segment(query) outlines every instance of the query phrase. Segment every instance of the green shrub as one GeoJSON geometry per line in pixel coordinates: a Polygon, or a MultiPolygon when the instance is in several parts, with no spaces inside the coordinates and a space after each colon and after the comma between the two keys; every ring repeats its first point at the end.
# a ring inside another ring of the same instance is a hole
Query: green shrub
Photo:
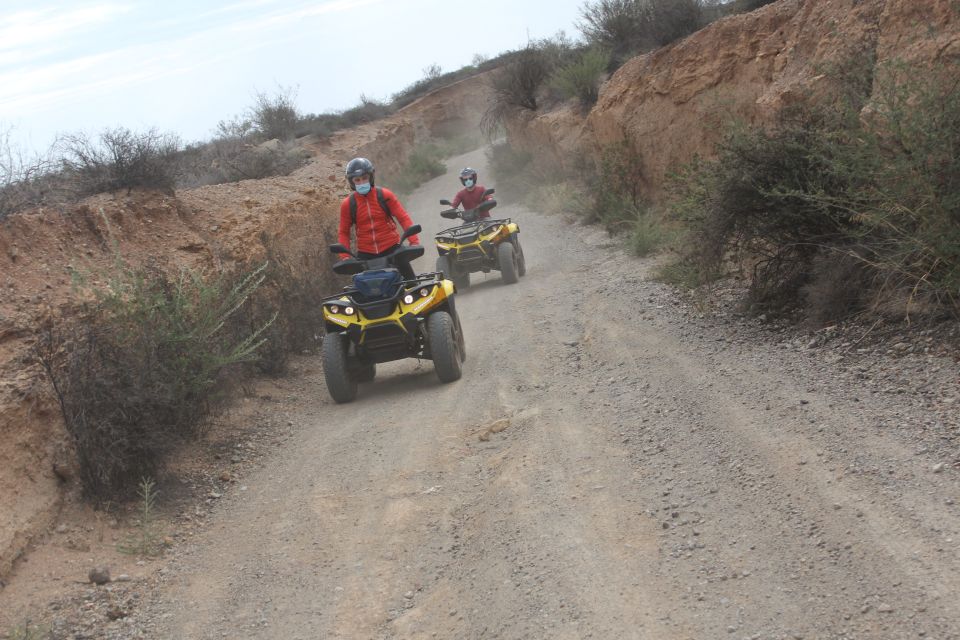
{"type": "Polygon", "coordinates": [[[572,180],[567,180],[559,183],[550,183],[534,186],[528,192],[528,196],[521,201],[542,213],[568,215],[581,220],[588,216],[591,206],[589,195],[583,186],[572,180]]]}
{"type": "Polygon", "coordinates": [[[665,246],[674,242],[674,235],[667,227],[664,221],[657,218],[651,210],[639,210],[636,214],[629,231],[628,247],[632,253],[640,257],[645,257],[655,253],[665,246]]]}
{"type": "Polygon", "coordinates": [[[446,165],[442,160],[443,156],[439,147],[434,144],[426,144],[417,146],[413,149],[399,173],[391,179],[391,186],[399,193],[408,194],[425,182],[446,172],[446,165]]]}
{"type": "Polygon", "coordinates": [[[607,52],[597,49],[589,49],[575,62],[557,69],[551,77],[550,84],[564,99],[577,98],[583,108],[589,107],[597,101],[600,86],[610,61],[610,56],[607,52]]]}
{"type": "Polygon", "coordinates": [[[124,128],[103,131],[97,139],[92,139],[85,134],[64,135],[56,144],[62,154],[61,162],[66,177],[72,184],[74,193],[83,196],[126,189],[128,193],[134,188],[151,188],[172,192],[180,170],[179,163],[180,141],[173,134],[162,134],[153,129],[143,133],[136,133],[124,128]]]}
{"type": "Polygon", "coordinates": [[[122,541],[117,544],[117,549],[122,553],[144,557],[152,557],[159,556],[163,550],[163,539],[157,523],[156,510],[156,500],[158,493],[155,488],[155,484],[152,479],[143,477],[138,486],[138,496],[140,500],[139,516],[136,529],[122,541]]]}
{"type": "MultiPolygon", "coordinates": [[[[874,94],[861,112],[863,101],[841,94],[839,102],[800,108],[786,115],[769,130],[739,128],[729,133],[719,147],[717,159],[689,167],[680,180],[677,213],[694,222],[703,267],[716,270],[731,253],[742,264],[750,264],[751,297],[757,308],[783,309],[805,300],[811,314],[824,316],[814,302],[836,300],[827,281],[838,269],[816,267],[833,254],[850,257],[864,267],[851,276],[854,282],[871,282],[889,297],[898,291],[909,300],[920,298],[956,309],[960,282],[960,162],[955,148],[960,137],[960,91],[956,64],[920,69],[894,63],[876,70],[874,94]]],[[[843,303],[851,311],[863,305],[863,300],[843,303]]]]}
{"type": "Polygon", "coordinates": [[[589,177],[588,182],[591,186],[594,205],[590,221],[602,224],[610,231],[622,230],[637,218],[637,212],[645,210],[646,204],[643,195],[645,184],[645,173],[642,155],[630,139],[626,135],[621,142],[610,144],[600,150],[598,163],[594,174],[589,177]]]}
{"type": "Polygon", "coordinates": [[[10,640],[47,640],[54,637],[48,627],[41,625],[35,625],[29,619],[25,622],[10,629],[4,637],[10,640]]]}
{"type": "Polygon", "coordinates": [[[67,430],[75,443],[83,486],[89,496],[99,499],[125,495],[142,476],[155,476],[168,453],[180,443],[198,433],[216,397],[214,393],[222,368],[253,359],[262,342],[263,325],[239,337],[226,335],[224,324],[242,309],[249,296],[262,284],[266,265],[231,279],[223,277],[207,282],[196,273],[183,270],[174,277],[156,266],[131,267],[119,260],[108,289],[96,292],[97,298],[77,324],[57,332],[50,330],[38,347],[38,355],[57,392],[67,430]]]}

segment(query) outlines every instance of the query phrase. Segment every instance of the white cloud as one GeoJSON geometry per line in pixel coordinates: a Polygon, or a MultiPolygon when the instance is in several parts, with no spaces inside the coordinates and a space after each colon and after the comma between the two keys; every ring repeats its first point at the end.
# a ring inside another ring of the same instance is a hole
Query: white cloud
{"type": "MultiPolygon", "coordinates": [[[[322,4],[302,3],[293,10],[268,11],[263,15],[216,24],[162,43],[137,45],[33,67],[23,66],[19,51],[0,51],[0,63],[6,58],[9,64],[0,64],[0,106],[6,114],[20,114],[61,101],[92,95],[121,87],[129,87],[155,78],[177,75],[228,59],[244,51],[254,50],[284,41],[284,35],[275,33],[278,27],[328,13],[353,10],[377,3],[383,0],[336,0],[322,4]],[[255,31],[256,37],[244,39],[237,35],[255,31]],[[275,32],[271,37],[265,33],[269,30],[275,32]]],[[[66,34],[68,21],[77,27],[104,21],[121,11],[120,5],[100,5],[64,14],[56,23],[45,24],[43,16],[51,16],[52,11],[23,13],[6,18],[0,27],[0,34],[11,25],[26,26],[26,34],[21,35],[21,42],[44,42],[55,33],[66,34]]],[[[276,0],[252,0],[220,8],[224,12],[276,5],[276,0]]]]}
{"type": "Polygon", "coordinates": [[[50,43],[59,41],[66,47],[65,39],[71,34],[84,31],[105,23],[129,10],[127,6],[109,3],[68,10],[49,9],[19,12],[0,17],[0,53],[21,50],[21,60],[24,56],[23,50],[29,50],[39,47],[49,47],[50,43]]]}

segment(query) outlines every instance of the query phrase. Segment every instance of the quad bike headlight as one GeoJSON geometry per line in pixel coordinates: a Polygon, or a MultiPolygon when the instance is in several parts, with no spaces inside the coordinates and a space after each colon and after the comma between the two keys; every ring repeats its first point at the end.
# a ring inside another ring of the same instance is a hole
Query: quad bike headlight
{"type": "Polygon", "coordinates": [[[414,300],[414,296],[411,294],[406,294],[403,298],[403,302],[406,304],[412,304],[414,300]]]}
{"type": "Polygon", "coordinates": [[[425,287],[425,288],[420,289],[419,293],[421,297],[427,297],[430,293],[430,289],[425,287]]]}
{"type": "Polygon", "coordinates": [[[350,306],[346,306],[343,310],[343,313],[347,315],[354,315],[355,311],[354,307],[350,306]]]}
{"type": "Polygon", "coordinates": [[[330,312],[334,314],[338,314],[341,308],[337,305],[330,305],[328,308],[330,312]]]}

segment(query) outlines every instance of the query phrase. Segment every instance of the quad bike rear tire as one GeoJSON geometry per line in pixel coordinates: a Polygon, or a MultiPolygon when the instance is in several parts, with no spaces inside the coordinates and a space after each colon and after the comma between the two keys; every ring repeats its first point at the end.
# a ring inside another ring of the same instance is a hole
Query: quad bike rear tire
{"type": "Polygon", "coordinates": [[[349,346],[345,335],[334,333],[328,333],[324,338],[322,345],[322,361],[326,384],[332,398],[338,403],[347,403],[352,401],[356,398],[358,387],[358,379],[349,369],[348,352],[349,346]]]}
{"type": "Polygon", "coordinates": [[[462,375],[462,358],[460,348],[461,342],[457,335],[457,326],[451,315],[445,311],[436,311],[427,318],[427,325],[431,356],[434,362],[435,371],[440,381],[446,383],[458,380],[462,375]]]}
{"type": "Polygon", "coordinates": [[[519,273],[518,256],[513,244],[510,242],[502,242],[498,248],[498,260],[502,279],[505,284],[512,284],[518,282],[519,278],[518,271],[519,273]]]}
{"type": "Polygon", "coordinates": [[[368,383],[374,381],[376,374],[376,362],[362,363],[357,371],[356,378],[359,383],[368,383]]]}

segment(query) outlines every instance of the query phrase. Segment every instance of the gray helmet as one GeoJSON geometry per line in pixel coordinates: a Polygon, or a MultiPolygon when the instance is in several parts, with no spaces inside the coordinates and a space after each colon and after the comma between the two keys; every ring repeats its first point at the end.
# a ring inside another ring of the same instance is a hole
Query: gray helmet
{"type": "Polygon", "coordinates": [[[460,180],[462,184],[465,183],[466,178],[472,178],[474,182],[474,187],[477,183],[477,179],[478,175],[476,170],[469,167],[463,168],[460,173],[460,180]]]}
{"type": "Polygon", "coordinates": [[[374,179],[375,171],[373,163],[369,160],[363,157],[359,157],[351,160],[346,166],[345,174],[352,191],[356,189],[352,179],[369,173],[371,186],[374,186],[374,179]]]}

